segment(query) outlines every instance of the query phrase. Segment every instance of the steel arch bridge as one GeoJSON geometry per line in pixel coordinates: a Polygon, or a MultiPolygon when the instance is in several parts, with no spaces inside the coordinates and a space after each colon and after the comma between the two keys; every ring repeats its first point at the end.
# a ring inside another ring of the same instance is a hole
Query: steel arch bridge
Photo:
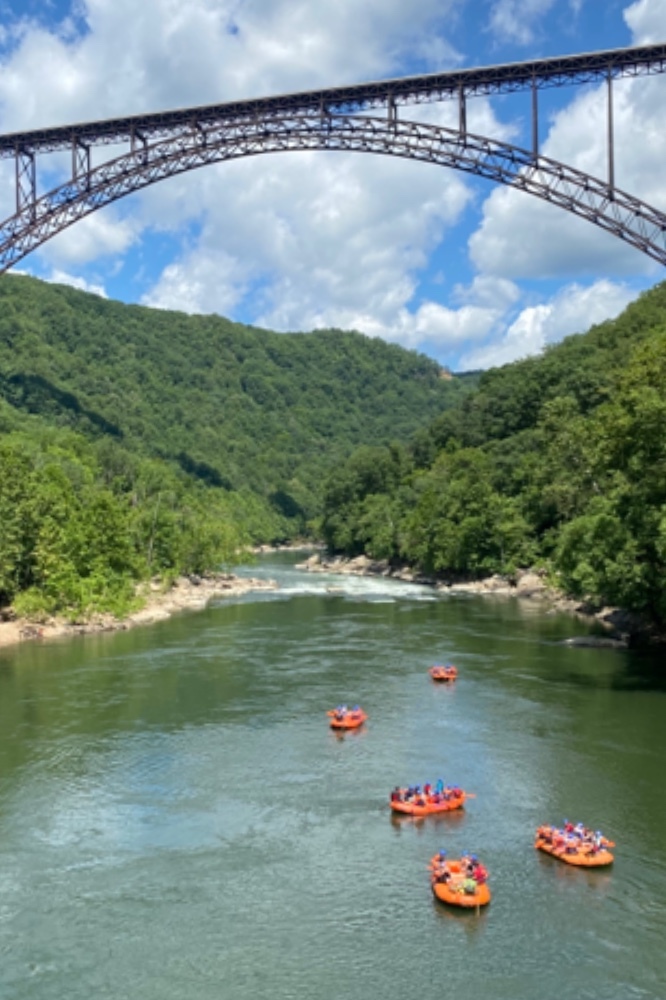
{"type": "Polygon", "coordinates": [[[616,187],[614,172],[613,81],[621,77],[643,76],[666,72],[666,45],[661,44],[382,81],[372,83],[37,130],[0,136],[0,157],[15,160],[16,213],[0,223],[0,274],[56,234],[100,208],[163,179],[209,164],[258,154],[302,150],[342,150],[389,155],[448,166],[520,189],[554,204],[602,228],[666,265],[666,214],[616,187]],[[539,154],[538,92],[544,88],[603,82],[607,85],[607,178],[595,177],[539,154]],[[531,91],[532,145],[527,150],[467,131],[467,100],[471,97],[520,92],[531,91]],[[458,102],[458,129],[451,129],[401,118],[398,107],[446,100],[458,102]],[[42,195],[37,189],[37,157],[65,151],[71,155],[71,177],[42,195]],[[94,163],[93,152],[106,148],[113,155],[94,163]]]}

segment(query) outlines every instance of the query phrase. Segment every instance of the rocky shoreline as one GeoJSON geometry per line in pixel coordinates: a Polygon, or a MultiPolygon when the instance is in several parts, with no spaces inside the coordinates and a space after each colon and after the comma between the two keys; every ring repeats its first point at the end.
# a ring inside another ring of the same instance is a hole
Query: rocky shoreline
{"type": "Polygon", "coordinates": [[[202,610],[212,599],[222,597],[233,597],[257,590],[276,590],[278,585],[273,581],[251,578],[238,577],[232,574],[219,573],[202,576],[179,577],[167,590],[157,580],[143,587],[139,594],[145,602],[141,609],[120,620],[109,614],[94,615],[85,621],[72,623],[59,618],[51,618],[41,621],[13,618],[0,621],[0,647],[31,640],[44,640],[85,634],[126,630],[138,626],[164,620],[179,612],[202,610]]]}
{"type": "Polygon", "coordinates": [[[322,572],[369,576],[380,576],[432,587],[439,592],[515,598],[539,601],[553,611],[567,611],[588,622],[597,622],[605,629],[605,635],[574,637],[565,641],[567,645],[624,648],[637,643],[657,644],[666,643],[666,636],[659,634],[640,616],[619,608],[595,606],[588,602],[573,599],[549,585],[542,574],[534,570],[522,570],[513,577],[495,575],[479,580],[441,578],[422,574],[407,566],[395,566],[381,560],[373,560],[364,555],[351,559],[343,557],[330,557],[316,552],[296,567],[311,572],[322,572]]]}
{"type": "MultiPolygon", "coordinates": [[[[594,606],[589,603],[573,599],[548,585],[542,574],[533,570],[523,570],[511,578],[497,575],[479,580],[445,579],[420,573],[407,566],[396,566],[364,556],[353,558],[329,557],[317,546],[315,552],[295,567],[302,570],[363,576],[380,576],[432,587],[439,592],[517,598],[541,602],[551,611],[567,611],[587,622],[597,622],[604,628],[604,635],[573,637],[565,641],[566,645],[623,648],[636,644],[657,645],[666,644],[666,636],[658,632],[640,616],[619,608],[594,606]]],[[[254,591],[279,589],[274,581],[223,573],[178,577],[168,589],[156,580],[138,590],[144,606],[120,620],[109,614],[97,614],[84,621],[74,623],[55,617],[43,621],[15,618],[5,608],[5,617],[0,619],[0,647],[28,641],[125,630],[167,619],[180,612],[202,610],[215,598],[233,597],[254,591]]],[[[291,551],[304,551],[305,545],[279,547],[291,551]]],[[[265,546],[254,551],[263,552],[277,551],[276,547],[265,546]]]]}

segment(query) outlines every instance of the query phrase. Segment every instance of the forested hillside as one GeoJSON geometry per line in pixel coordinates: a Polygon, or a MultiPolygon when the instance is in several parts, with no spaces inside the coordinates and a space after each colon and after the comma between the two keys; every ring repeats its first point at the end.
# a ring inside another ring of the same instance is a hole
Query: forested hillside
{"type": "Polygon", "coordinates": [[[49,425],[40,417],[21,413],[0,399],[0,611],[11,603],[19,615],[62,613],[74,619],[94,611],[109,611],[122,615],[134,607],[136,582],[156,576],[165,581],[183,573],[200,573],[237,562],[239,549],[285,527],[260,498],[248,491],[230,492],[198,482],[165,461],[138,456],[115,442],[104,439],[90,440],[81,434],[49,425]]]}
{"type": "Polygon", "coordinates": [[[409,447],[359,449],[327,482],[322,530],[329,547],[335,551],[403,561],[439,574],[510,574],[518,567],[541,566],[569,592],[643,612],[659,623],[666,623],[666,284],[661,284],[629,306],[622,316],[549,348],[545,354],[483,373],[476,390],[415,435],[409,447]]]}
{"type": "Polygon", "coordinates": [[[407,440],[417,427],[455,402],[471,380],[446,378],[431,359],[356,333],[333,331],[288,335],[244,327],[217,317],[195,317],[123,305],[66,287],[49,285],[24,276],[0,277],[0,607],[11,602],[19,613],[62,612],[75,616],[97,610],[126,611],[133,602],[136,582],[146,577],[196,573],[233,562],[241,545],[290,539],[305,532],[320,508],[322,479],[360,444],[407,440]]]}
{"type": "Polygon", "coordinates": [[[50,285],[22,276],[9,275],[0,279],[0,393],[13,407],[36,413],[57,426],[67,426],[98,439],[120,442],[131,451],[176,462],[185,472],[210,484],[235,491],[245,488],[269,500],[278,513],[306,518],[317,512],[322,474],[361,444],[406,440],[418,427],[442,411],[463,389],[460,380],[443,379],[438,364],[422,355],[355,333],[330,330],[306,334],[281,334],[245,327],[216,316],[201,317],[124,305],[66,287],[50,285]]]}

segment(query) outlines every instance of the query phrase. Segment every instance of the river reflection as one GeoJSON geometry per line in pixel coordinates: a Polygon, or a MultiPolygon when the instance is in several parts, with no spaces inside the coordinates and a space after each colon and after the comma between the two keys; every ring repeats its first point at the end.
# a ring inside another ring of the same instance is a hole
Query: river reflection
{"type": "Polygon", "coordinates": [[[438,597],[430,590],[389,581],[306,576],[283,555],[248,571],[278,578],[280,591],[252,595],[139,630],[0,650],[0,996],[9,1000],[227,998],[433,998],[452,992],[459,998],[665,1000],[666,811],[662,773],[666,748],[664,674],[657,659],[624,651],[563,647],[562,640],[585,630],[574,618],[508,600],[438,597]],[[438,850],[478,852],[490,869],[493,902],[478,915],[451,910],[432,899],[427,860],[438,850]],[[618,843],[613,868],[595,872],[575,870],[533,849],[535,826],[566,817],[601,828],[618,843]],[[387,805],[391,787],[442,778],[477,794],[462,810],[423,820],[393,816],[387,805]],[[370,716],[363,729],[339,735],[331,731],[325,711],[341,702],[362,704],[370,716]],[[457,664],[460,678],[452,686],[433,685],[427,668],[445,659],[457,664]]]}

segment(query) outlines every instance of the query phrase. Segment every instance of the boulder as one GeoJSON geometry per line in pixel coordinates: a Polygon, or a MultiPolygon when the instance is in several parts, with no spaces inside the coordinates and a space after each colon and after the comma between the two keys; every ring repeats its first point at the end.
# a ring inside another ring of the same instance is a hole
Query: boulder
{"type": "Polygon", "coordinates": [[[519,577],[515,589],[516,595],[521,597],[540,596],[544,596],[545,592],[547,588],[543,580],[537,573],[531,572],[526,572],[519,577]]]}

